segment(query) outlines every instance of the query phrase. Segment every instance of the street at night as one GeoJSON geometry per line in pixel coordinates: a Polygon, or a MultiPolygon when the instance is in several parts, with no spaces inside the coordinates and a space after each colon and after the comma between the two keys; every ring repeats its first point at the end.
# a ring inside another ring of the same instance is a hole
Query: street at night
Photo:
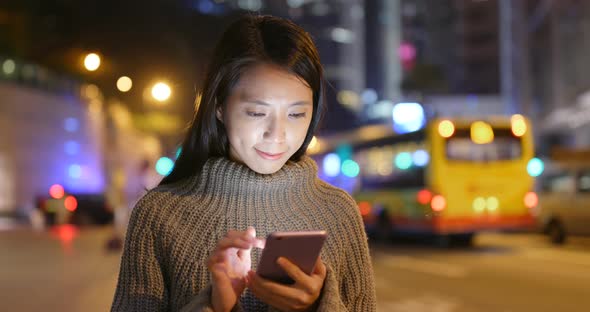
{"type": "MultiPolygon", "coordinates": [[[[477,236],[473,247],[445,249],[428,242],[376,243],[371,244],[378,299],[378,311],[407,312],[433,311],[440,312],[489,311],[581,311],[590,304],[587,285],[590,278],[590,239],[573,237],[568,245],[554,248],[543,236],[532,234],[490,234],[477,236]]],[[[71,227],[63,227],[58,230],[39,233],[27,229],[4,231],[0,237],[0,249],[14,251],[0,256],[0,277],[2,275],[0,311],[105,311],[109,309],[116,284],[120,252],[108,252],[104,247],[111,234],[109,227],[77,230],[71,227]]]]}

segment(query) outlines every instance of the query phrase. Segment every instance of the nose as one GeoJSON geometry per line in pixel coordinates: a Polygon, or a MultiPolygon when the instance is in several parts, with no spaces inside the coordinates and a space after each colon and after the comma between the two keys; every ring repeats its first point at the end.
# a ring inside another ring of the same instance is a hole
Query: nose
{"type": "Polygon", "coordinates": [[[264,133],[264,139],[271,142],[276,143],[283,143],[286,139],[286,122],[283,118],[278,117],[270,119],[268,123],[264,133]]]}

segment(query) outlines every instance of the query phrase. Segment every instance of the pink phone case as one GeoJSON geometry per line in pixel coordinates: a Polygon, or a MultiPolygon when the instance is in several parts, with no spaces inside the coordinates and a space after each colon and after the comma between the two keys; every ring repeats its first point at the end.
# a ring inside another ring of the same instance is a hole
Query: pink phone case
{"type": "Polygon", "coordinates": [[[280,257],[285,257],[302,269],[306,274],[311,275],[327,235],[326,231],[298,231],[294,232],[274,232],[268,235],[265,247],[262,253],[257,269],[257,274],[265,278],[286,284],[295,283],[280,266],[275,261],[280,257]]]}

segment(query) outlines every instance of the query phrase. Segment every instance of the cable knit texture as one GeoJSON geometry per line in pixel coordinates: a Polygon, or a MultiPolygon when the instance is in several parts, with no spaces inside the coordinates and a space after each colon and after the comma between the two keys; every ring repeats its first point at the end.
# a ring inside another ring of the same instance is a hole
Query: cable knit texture
{"type": "MultiPolygon", "coordinates": [[[[209,159],[198,176],[173,184],[158,187],[150,191],[137,203],[130,218],[112,311],[213,311],[210,304],[211,278],[205,263],[218,242],[229,230],[244,230],[249,226],[254,226],[259,237],[266,237],[270,232],[278,231],[327,230],[328,237],[322,250],[322,258],[328,269],[317,311],[376,311],[376,301],[372,267],[366,237],[356,203],[347,193],[318,179],[316,163],[307,156],[298,161],[286,163],[280,171],[270,175],[261,175],[242,165],[223,158],[209,159]]],[[[259,300],[247,288],[234,311],[278,311],[259,300]]],[[[261,251],[255,248],[252,252],[252,264],[255,271],[261,251]]]]}

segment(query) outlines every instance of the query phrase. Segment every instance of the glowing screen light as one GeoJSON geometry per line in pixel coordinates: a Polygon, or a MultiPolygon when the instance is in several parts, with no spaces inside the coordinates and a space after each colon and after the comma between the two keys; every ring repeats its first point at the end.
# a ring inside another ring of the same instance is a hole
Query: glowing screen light
{"type": "Polygon", "coordinates": [[[417,167],[422,167],[427,165],[429,161],[429,153],[424,150],[420,149],[415,151],[412,155],[412,157],[414,165],[419,166],[417,167]]]}
{"type": "Polygon", "coordinates": [[[392,110],[393,126],[395,131],[402,134],[412,132],[419,130],[424,126],[425,122],[425,118],[424,111],[422,107],[419,103],[399,103],[394,106],[392,110]]]}
{"type": "Polygon", "coordinates": [[[538,158],[532,158],[528,163],[527,167],[527,171],[530,176],[532,177],[536,177],[540,175],[541,175],[544,170],[544,165],[543,161],[538,158]]]}
{"type": "Polygon", "coordinates": [[[359,172],[360,172],[360,168],[359,166],[355,161],[348,159],[349,160],[345,160],[342,164],[342,172],[345,176],[353,178],[357,176],[358,176],[359,172]]]}
{"type": "Polygon", "coordinates": [[[514,135],[518,137],[519,137],[523,136],[526,132],[527,130],[527,126],[524,117],[521,115],[513,115],[511,118],[511,130],[514,135]]]}
{"type": "Polygon", "coordinates": [[[163,176],[164,176],[168,175],[171,171],[174,165],[174,163],[170,158],[166,157],[161,157],[156,163],[156,169],[157,173],[163,176]]]}
{"type": "Polygon", "coordinates": [[[472,124],[470,130],[471,139],[474,143],[479,144],[488,144],[494,140],[494,134],[492,128],[488,123],[481,121],[477,121],[472,124]]]}
{"type": "Polygon", "coordinates": [[[325,175],[329,177],[335,177],[339,175],[341,166],[341,162],[340,158],[337,154],[333,153],[331,153],[326,155],[323,159],[323,170],[325,175]]]}
{"type": "Polygon", "coordinates": [[[400,169],[405,170],[411,167],[412,163],[412,157],[410,153],[406,152],[402,152],[397,155],[395,159],[395,163],[396,167],[400,169]]]}

